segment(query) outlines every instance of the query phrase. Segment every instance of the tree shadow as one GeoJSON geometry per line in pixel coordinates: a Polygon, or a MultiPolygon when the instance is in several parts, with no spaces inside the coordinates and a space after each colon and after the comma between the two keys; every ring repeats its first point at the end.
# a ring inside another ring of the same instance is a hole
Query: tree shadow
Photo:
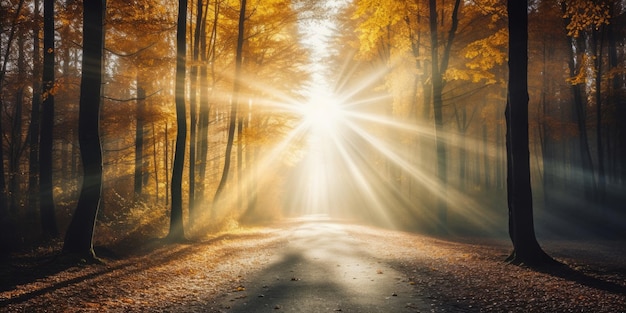
{"type": "Polygon", "coordinates": [[[94,280],[94,284],[97,284],[97,279],[104,279],[105,274],[112,275],[108,279],[136,274],[165,264],[173,260],[198,252],[205,247],[223,240],[242,240],[270,236],[266,234],[225,234],[208,240],[194,242],[190,241],[185,244],[169,244],[166,240],[156,239],[151,241],[137,254],[116,260],[119,256],[112,251],[99,249],[102,256],[107,258],[109,262],[94,265],[90,264],[64,260],[59,252],[52,253],[45,255],[36,255],[14,259],[9,262],[0,263],[0,293],[17,289],[16,287],[44,280],[49,277],[65,272],[70,276],[75,272],[82,272],[73,277],[62,278],[53,282],[45,282],[31,290],[14,297],[0,298],[0,308],[8,305],[21,303],[66,287],[89,280],[94,280]]]}
{"type": "MultiPolygon", "coordinates": [[[[611,281],[596,277],[587,273],[584,271],[574,268],[567,264],[557,260],[555,262],[548,265],[540,266],[533,266],[529,267],[535,271],[576,283],[591,288],[601,290],[618,295],[622,295],[626,294],[626,285],[619,284],[611,281]]],[[[600,270],[594,271],[598,274],[606,274],[613,273],[620,277],[626,277],[626,268],[617,268],[614,270],[600,270]]]]}

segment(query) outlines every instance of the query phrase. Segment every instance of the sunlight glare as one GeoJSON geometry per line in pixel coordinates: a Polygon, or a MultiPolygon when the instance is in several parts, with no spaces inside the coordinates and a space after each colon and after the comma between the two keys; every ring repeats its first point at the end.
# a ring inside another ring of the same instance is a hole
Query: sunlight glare
{"type": "Polygon", "coordinates": [[[303,121],[306,127],[307,127],[311,130],[313,135],[323,135],[327,136],[338,130],[338,126],[343,118],[343,114],[340,103],[337,100],[330,96],[315,96],[311,101],[304,106],[303,115],[303,121]]]}

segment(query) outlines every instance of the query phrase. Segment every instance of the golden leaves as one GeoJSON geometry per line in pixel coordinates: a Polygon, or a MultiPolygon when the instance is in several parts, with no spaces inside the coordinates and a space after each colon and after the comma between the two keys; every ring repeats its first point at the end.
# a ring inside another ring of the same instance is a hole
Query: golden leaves
{"type": "Polygon", "coordinates": [[[451,68],[446,71],[445,76],[447,80],[463,80],[477,83],[483,80],[488,84],[497,83],[495,74],[489,70],[505,63],[507,59],[507,54],[508,32],[504,27],[493,34],[485,38],[472,42],[466,47],[464,56],[468,60],[465,64],[464,68],[451,68]]]}
{"type": "Polygon", "coordinates": [[[570,1],[566,1],[565,11],[563,17],[570,20],[566,28],[569,36],[576,38],[580,35],[580,32],[590,28],[597,29],[603,25],[608,25],[610,22],[610,15],[608,5],[603,2],[598,2],[590,0],[572,0],[570,1]]]}

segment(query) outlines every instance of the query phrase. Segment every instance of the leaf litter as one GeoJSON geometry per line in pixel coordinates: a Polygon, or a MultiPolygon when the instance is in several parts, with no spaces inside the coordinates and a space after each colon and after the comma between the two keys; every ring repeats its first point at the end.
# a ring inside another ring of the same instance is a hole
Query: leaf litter
{"type": "MultiPolygon", "coordinates": [[[[626,253],[619,243],[580,243],[569,241],[547,243],[543,247],[565,265],[563,270],[536,270],[503,262],[511,247],[506,240],[471,239],[451,240],[355,225],[345,225],[350,235],[358,240],[367,250],[380,251],[378,261],[404,274],[399,280],[411,286],[417,296],[430,303],[433,312],[623,312],[626,307],[626,253]]],[[[290,224],[282,224],[264,229],[253,229],[230,234],[223,240],[219,236],[207,241],[189,244],[159,245],[139,249],[119,260],[110,260],[103,265],[94,265],[63,267],[56,266],[54,259],[43,264],[25,266],[14,262],[0,263],[0,311],[5,312],[173,312],[228,312],[229,307],[222,304],[225,298],[246,297],[245,279],[262,270],[274,256],[273,252],[287,243],[290,224]]],[[[406,309],[413,309],[412,304],[408,302],[406,309]]],[[[282,306],[277,305],[272,309],[280,310],[282,306]]]]}

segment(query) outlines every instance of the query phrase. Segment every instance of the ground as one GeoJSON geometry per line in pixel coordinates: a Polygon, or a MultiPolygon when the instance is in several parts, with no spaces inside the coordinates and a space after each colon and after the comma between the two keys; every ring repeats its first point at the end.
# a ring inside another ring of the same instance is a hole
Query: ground
{"type": "Polygon", "coordinates": [[[341,312],[626,312],[626,246],[619,242],[543,241],[544,250],[566,265],[556,268],[535,269],[504,263],[511,246],[506,240],[436,238],[331,220],[319,217],[291,220],[269,227],[243,229],[216,236],[209,240],[186,244],[166,245],[156,241],[118,259],[111,258],[103,265],[69,265],[57,259],[44,259],[40,257],[18,256],[0,268],[0,312],[341,312]]]}

